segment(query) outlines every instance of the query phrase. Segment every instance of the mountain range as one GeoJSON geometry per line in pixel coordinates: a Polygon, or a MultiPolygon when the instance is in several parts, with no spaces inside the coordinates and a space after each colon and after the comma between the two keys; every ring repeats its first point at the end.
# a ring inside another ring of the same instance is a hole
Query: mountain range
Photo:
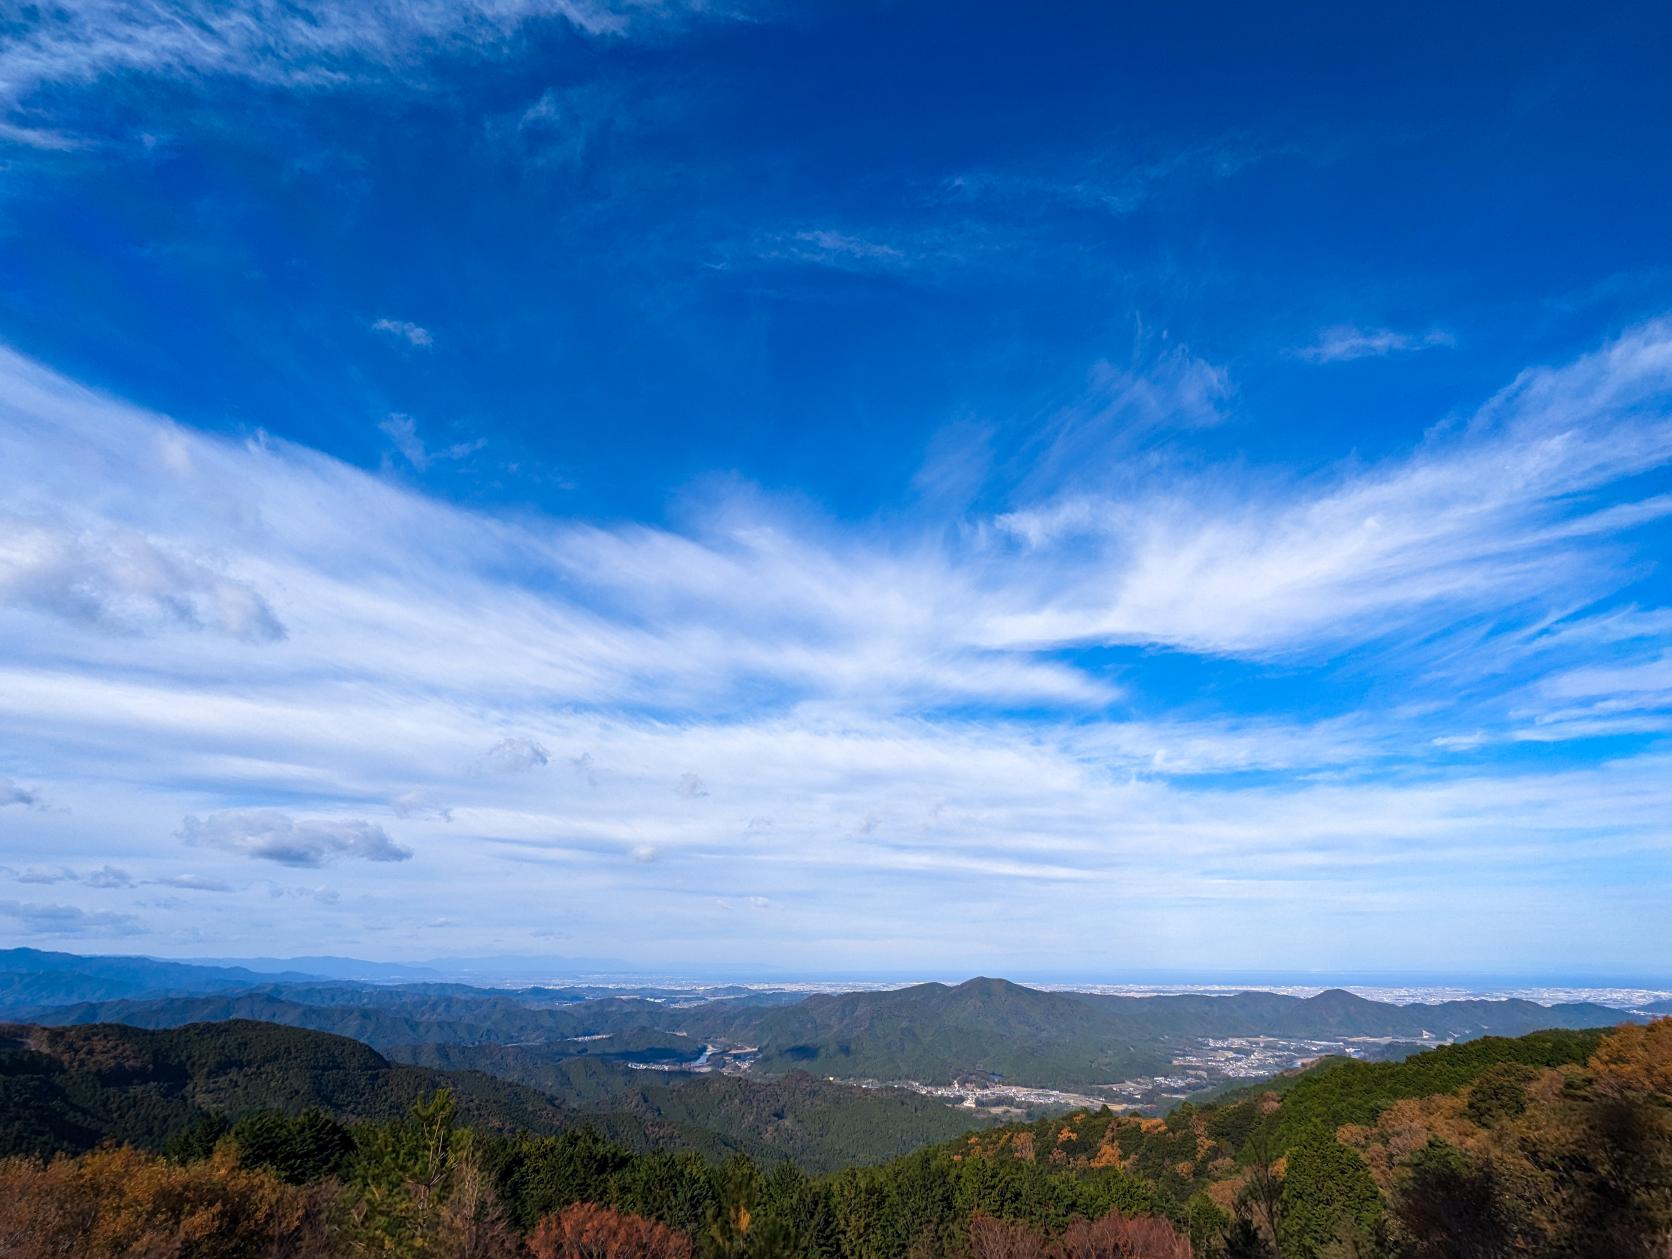
{"type": "Polygon", "coordinates": [[[150,1029],[243,1018],[348,1036],[398,1058],[411,1059],[440,1046],[501,1047],[500,1068],[524,1076],[567,1058],[666,1063],[696,1059],[707,1045],[750,1051],[755,1076],[800,1070],[840,1079],[945,1085],[973,1074],[1049,1088],[1086,1088],[1164,1071],[1183,1048],[1226,1037],[1353,1038],[1418,1045],[1545,1029],[1612,1026],[1628,1016],[1596,1003],[1541,1004],[1524,1000],[1457,1000],[1428,1004],[1392,1004],[1333,989],[1306,998],[1263,992],[1132,996],[1043,991],[984,976],[953,986],[932,982],[890,990],[807,995],[782,991],[665,992],[599,996],[598,990],[555,988],[488,989],[447,982],[376,984],[123,958],[88,958],[15,949],[0,953],[0,1010],[15,1020],[50,1025],[117,1023],[150,1029]]]}

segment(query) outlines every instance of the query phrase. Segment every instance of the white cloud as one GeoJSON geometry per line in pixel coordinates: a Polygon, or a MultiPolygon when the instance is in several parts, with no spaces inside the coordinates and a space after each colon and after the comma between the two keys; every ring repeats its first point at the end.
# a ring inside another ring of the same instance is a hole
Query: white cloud
{"type": "Polygon", "coordinates": [[[452,809],[433,804],[427,794],[417,789],[398,794],[390,802],[391,810],[400,818],[437,818],[448,823],[453,820],[452,809]]]}
{"type": "Polygon", "coordinates": [[[150,881],[155,885],[184,890],[220,893],[229,893],[235,890],[228,882],[191,874],[180,874],[150,881]]]}
{"type": "Polygon", "coordinates": [[[19,805],[27,807],[37,807],[40,803],[38,793],[24,787],[8,778],[0,777],[0,807],[11,805],[19,805]]]}
{"type": "MultiPolygon", "coordinates": [[[[91,84],[109,75],[139,75],[191,81],[230,77],[295,89],[323,90],[397,75],[413,81],[432,57],[459,52],[486,54],[511,47],[525,24],[556,22],[595,36],[619,36],[637,25],[671,21],[705,9],[705,5],[641,0],[412,0],[396,5],[368,5],[336,0],[291,4],[268,0],[223,3],[189,0],[163,6],[139,0],[66,0],[38,9],[16,29],[0,51],[0,106],[16,109],[44,85],[91,84]]],[[[24,121],[10,123],[12,139],[59,148],[75,140],[24,121]]]]}
{"type": "Polygon", "coordinates": [[[920,259],[900,247],[827,227],[784,232],[762,239],[755,250],[757,258],[770,262],[787,262],[827,267],[851,271],[897,271],[910,266],[920,259]]]}
{"type": "Polygon", "coordinates": [[[1423,333],[1400,332],[1385,328],[1363,328],[1347,325],[1337,325],[1323,329],[1313,343],[1292,351],[1294,357],[1321,364],[1333,363],[1455,345],[1455,338],[1443,330],[1433,330],[1423,333]]]}
{"type": "Polygon", "coordinates": [[[83,873],[65,866],[51,867],[28,867],[21,869],[0,866],[0,874],[25,884],[47,885],[65,883],[79,883],[89,887],[104,889],[132,888],[137,882],[124,870],[106,865],[97,869],[83,873]]]}
{"type": "Polygon", "coordinates": [[[405,460],[417,471],[426,471],[434,461],[454,461],[463,459],[485,447],[487,443],[485,437],[454,443],[438,450],[429,448],[418,434],[415,421],[409,416],[395,413],[379,424],[379,429],[387,435],[405,460]]]}
{"type": "MultiPolygon", "coordinates": [[[[1653,673],[1571,678],[1545,692],[1517,672],[1480,702],[1396,665],[1364,711],[1324,719],[1219,715],[1211,691],[1169,718],[1144,715],[1149,654],[1063,651],[1109,643],[1312,665],[1367,642],[1413,652],[1467,631],[1456,651],[1528,661],[1535,678],[1562,676],[1607,642],[1645,668],[1665,654],[1664,614],[1606,605],[1644,555],[1631,541],[1662,509],[1632,478],[1668,459],[1672,332],[1654,324],[1572,364],[1528,373],[1466,423],[1402,456],[1290,483],[1231,468],[1182,476],[1153,461],[1109,491],[1092,478],[955,533],[832,525],[737,492],[691,513],[683,530],[474,514],[280,440],[237,443],[188,431],[0,354],[0,499],[31,520],[57,512],[77,536],[131,531],[284,608],[282,645],[221,633],[156,633],[142,642],[17,601],[0,607],[0,726],[46,795],[75,799],[75,814],[9,811],[7,860],[19,866],[109,862],[149,880],[170,831],[248,857],[307,866],[339,858],[343,912],[309,892],[251,906],[252,892],[183,898],[196,925],[241,938],[356,932],[444,913],[471,924],[471,946],[526,947],[556,912],[577,941],[620,939],[619,891],[630,884],[645,950],[694,959],[772,931],[786,958],[893,958],[996,947],[971,928],[1002,910],[1027,917],[1042,954],[1099,934],[1127,957],[1204,956],[1217,942],[1183,938],[1204,903],[1228,932],[1294,920],[1296,905],[1376,903],[1427,939],[1453,886],[1484,886],[1505,912],[1537,902],[1536,871],[1585,858],[1592,881],[1665,850],[1672,784],[1664,759],[1636,753],[1589,770],[1524,776],[1509,766],[1446,782],[1467,759],[1435,740],[1534,725],[1502,711],[1531,695],[1539,713],[1653,695],[1653,673]],[[375,808],[402,816],[401,837],[425,855],[401,869],[399,906],[384,888],[389,873],[346,858],[393,859],[408,851],[360,815],[375,808]],[[773,910],[717,934],[715,898],[742,905],[738,871],[773,910]],[[676,775],[694,765],[723,790],[694,808],[676,775]],[[1134,908],[1106,929],[1109,897],[1134,908]]],[[[1358,653],[1357,669],[1384,668],[1385,654],[1358,653]]],[[[1627,904],[1615,921],[1649,922],[1627,904]]]]}
{"type": "MultiPolygon", "coordinates": [[[[1396,633],[1427,633],[1477,611],[1508,609],[1527,599],[1585,602],[1624,582],[1624,574],[1586,550],[1587,540],[1607,531],[1595,516],[1620,524],[1621,505],[1588,515],[1581,495],[1672,461],[1672,325],[1656,323],[1564,368],[1530,372],[1484,407],[1462,434],[1437,436],[1407,459],[1344,473],[1313,486],[1229,485],[1211,478],[1140,491],[1120,500],[1079,493],[1011,513],[997,521],[1000,530],[1026,544],[1038,572],[1037,597],[1013,610],[996,608],[984,631],[993,645],[1099,642],[1164,643],[1196,651],[1257,655],[1297,650],[1326,651],[1396,633]]],[[[1639,519],[1667,514],[1659,498],[1640,503],[1639,519]]]]}
{"type": "Polygon", "coordinates": [[[675,793],[684,798],[691,799],[708,797],[709,792],[700,776],[692,772],[684,772],[680,777],[675,787],[675,793]]]}
{"type": "Polygon", "coordinates": [[[28,884],[52,884],[64,882],[76,881],[78,877],[75,872],[66,867],[48,868],[37,868],[31,867],[20,870],[13,870],[9,868],[0,868],[6,874],[18,882],[28,884]]]}
{"type": "Polygon", "coordinates": [[[139,921],[130,915],[105,911],[86,911],[79,907],[0,900],[0,917],[12,919],[23,933],[33,936],[56,937],[115,937],[136,934],[141,928],[139,921]]]}
{"type": "Polygon", "coordinates": [[[1171,184],[1195,184],[1228,179],[1279,151],[1250,141],[1247,137],[1230,135],[1205,143],[1187,146],[1160,156],[1136,156],[1114,148],[1076,166],[1041,167],[1032,171],[1004,170],[971,170],[947,180],[941,189],[952,202],[993,201],[1031,206],[1045,200],[1124,217],[1150,206],[1171,184]]]}
{"type": "Polygon", "coordinates": [[[0,598],[60,618],[92,624],[121,632],[154,633],[167,628],[209,629],[250,641],[282,641],[286,630],[265,597],[251,586],[214,570],[204,559],[168,546],[137,531],[121,528],[78,530],[63,520],[0,515],[0,598]]]}
{"type": "Polygon", "coordinates": [[[1161,435],[1211,427],[1224,421],[1235,390],[1227,369],[1140,327],[1127,362],[1101,361],[1091,367],[1083,393],[1040,425],[1028,454],[1028,471],[1021,491],[1028,498],[1064,492],[1064,488],[1094,483],[1161,435]]]}
{"type": "Polygon", "coordinates": [[[524,773],[537,768],[546,766],[550,760],[550,752],[542,745],[528,737],[505,737],[495,744],[483,755],[482,762],[488,768],[503,773],[524,773]]]}
{"type": "Polygon", "coordinates": [[[433,337],[429,330],[413,322],[386,318],[379,318],[371,324],[372,330],[384,333],[403,340],[415,348],[430,348],[433,344],[433,337]]]}
{"type": "Polygon", "coordinates": [[[200,818],[192,814],[184,818],[177,833],[186,843],[213,847],[244,856],[290,866],[317,867],[342,857],[378,862],[408,861],[413,851],[396,843],[383,828],[363,820],[295,819],[277,810],[225,811],[200,818]]]}

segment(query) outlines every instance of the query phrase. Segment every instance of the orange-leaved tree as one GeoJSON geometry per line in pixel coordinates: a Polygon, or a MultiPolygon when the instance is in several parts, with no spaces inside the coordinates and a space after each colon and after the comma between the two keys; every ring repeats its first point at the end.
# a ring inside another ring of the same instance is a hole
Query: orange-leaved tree
{"type": "Polygon", "coordinates": [[[0,1254],[9,1259],[36,1259],[70,1255],[93,1259],[305,1259],[330,1254],[325,1224],[327,1191],[287,1185],[267,1170],[240,1167],[232,1149],[219,1150],[209,1160],[180,1164],[126,1147],[100,1149],[78,1157],[60,1157],[45,1165],[27,1158],[0,1161],[0,1254]]]}
{"type": "Polygon", "coordinates": [[[541,1220],[527,1241],[533,1259],[692,1259],[692,1244],[686,1236],[653,1220],[589,1203],[579,1203],[541,1220]]]}

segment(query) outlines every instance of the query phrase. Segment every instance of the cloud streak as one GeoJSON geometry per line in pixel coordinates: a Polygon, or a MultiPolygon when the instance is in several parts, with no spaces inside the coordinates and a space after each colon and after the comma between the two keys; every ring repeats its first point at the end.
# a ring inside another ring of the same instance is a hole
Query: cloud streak
{"type": "Polygon", "coordinates": [[[140,921],[131,915],[106,911],[88,911],[72,906],[0,900],[0,918],[10,919],[24,935],[36,937],[74,937],[113,938],[136,934],[140,929],[140,921]]]}
{"type": "MultiPolygon", "coordinates": [[[[290,5],[268,0],[219,5],[195,0],[164,6],[140,0],[64,0],[38,10],[26,24],[15,24],[0,52],[0,107],[16,111],[51,86],[91,84],[111,76],[128,75],[191,81],[227,77],[298,90],[327,90],[398,74],[412,75],[437,55],[451,52],[490,55],[510,47],[523,27],[546,22],[596,37],[621,37],[634,29],[680,21],[703,6],[630,0],[417,0],[397,5],[365,5],[332,0],[290,5]]],[[[9,139],[40,148],[61,148],[76,142],[54,129],[15,122],[9,125],[9,139]]]]}
{"type": "MultiPolygon", "coordinates": [[[[74,814],[29,809],[17,869],[107,868],[64,884],[91,898],[163,881],[192,892],[190,914],[221,933],[360,931],[450,918],[503,947],[533,947],[555,912],[577,936],[620,934],[619,904],[658,926],[645,948],[694,958],[728,936],[721,906],[771,905],[754,926],[809,959],[992,948],[965,928],[1005,906],[1039,924],[1040,953],[1072,948],[1110,896],[1133,908],[1117,943],[1186,958],[1211,947],[1179,926],[1179,909],[1212,904],[1217,921],[1279,924],[1318,900],[1421,916],[1445,909],[1446,887],[1490,883],[1489,903],[1521,913],[1575,860],[1631,915],[1642,866],[1664,860],[1672,777],[1653,747],[1539,776],[1479,759],[1516,734],[1663,712],[1665,612],[1607,604],[1639,565],[1631,540],[1668,511],[1647,481],[1672,458],[1672,328],[1656,322],[1565,364],[1528,370],[1458,425],[1384,460],[1286,481],[1243,467],[1174,472],[1150,459],[1129,469],[1117,431],[1085,429],[1072,490],[1051,477],[1004,513],[915,528],[830,523],[742,491],[702,502],[680,529],[474,513],[292,444],[210,437],[83,388],[16,355],[0,355],[0,489],[11,513],[84,545],[134,537],[171,561],[113,580],[109,561],[84,566],[99,614],[74,614],[21,583],[0,607],[0,729],[40,761],[6,763],[48,799],[74,799],[74,814]],[[1317,670],[1366,645],[1358,668],[1387,667],[1395,697],[1341,713],[1242,717],[1199,705],[1146,713],[1150,661],[1317,670]],[[253,635],[215,611],[222,586],[262,601],[285,633],[253,635]],[[323,897],[285,872],[329,865],[343,884],[323,897]],[[278,896],[251,893],[248,861],[270,870],[278,896]],[[1087,910],[1063,911],[1063,888],[1077,887],[1087,910]],[[180,883],[185,844],[201,871],[180,883]]],[[[89,902],[92,919],[8,906],[19,931],[167,933],[89,902]]],[[[1163,392],[1208,369],[1182,357],[1147,383],[1163,392]]],[[[1138,381],[1108,381],[1109,397],[1141,396],[1138,381]]]]}
{"type": "Polygon", "coordinates": [[[1294,357],[1313,363],[1326,364],[1352,361],[1365,358],[1382,358],[1390,355],[1429,349],[1456,346],[1455,337],[1442,330],[1431,330],[1421,334],[1395,331],[1385,328],[1364,328],[1348,325],[1336,325],[1322,330],[1314,342],[1291,352],[1294,357]]]}

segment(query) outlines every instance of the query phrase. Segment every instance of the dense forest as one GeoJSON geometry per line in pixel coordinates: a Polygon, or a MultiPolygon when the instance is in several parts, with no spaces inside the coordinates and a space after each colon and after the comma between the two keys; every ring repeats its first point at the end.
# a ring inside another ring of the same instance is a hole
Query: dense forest
{"type": "MultiPolygon", "coordinates": [[[[443,1255],[471,1259],[639,1256],[754,1256],[1203,1259],[1665,1258],[1672,1243],[1672,1019],[1605,1032],[1559,1031],[1443,1047],[1392,1064],[1335,1060],[1202,1106],[1180,1106],[1162,1119],[1085,1110],[1035,1123],[977,1131],[880,1164],[815,1176],[788,1159],[707,1159],[691,1151],[633,1148],[584,1124],[539,1131],[481,1122],[483,1102],[443,1087],[411,1096],[398,1118],[380,1114],[403,1093],[343,1097],[309,1081],[350,1069],[306,1040],[289,1043],[303,1057],[291,1063],[254,1029],[237,1045],[203,1043],[150,1060],[118,1034],[70,1050],[27,1033],[0,1061],[10,1122],[15,1098],[58,1077],[63,1114],[138,1077],[151,1097],[190,1095],[196,1117],[141,1133],[138,1119],[83,1108],[77,1121],[134,1124],[109,1131],[127,1141],[45,1158],[52,1141],[9,1128],[6,1139],[34,1150],[0,1163],[0,1254],[20,1259],[62,1254],[157,1259],[257,1256],[443,1255]],[[264,1081],[296,1080],[289,1092],[206,1094],[191,1083],[241,1051],[264,1081]],[[170,1063],[180,1072],[175,1093],[151,1077],[170,1063]]],[[[358,1064],[372,1073],[409,1071],[379,1060],[358,1064]]],[[[36,1115],[60,1113],[37,1097],[36,1115]]]]}
{"type": "Polygon", "coordinates": [[[904,1090],[859,1088],[798,1073],[758,1080],[719,1075],[677,1076],[635,1071],[597,1057],[498,1060],[503,1047],[436,1047],[421,1056],[436,1066],[399,1063],[350,1038],[245,1019],[147,1031],[117,1024],[53,1028],[0,1025],[0,1154],[82,1152],[108,1139],[155,1150],[211,1117],[269,1108],[292,1113],[314,1107],[347,1122],[398,1119],[419,1098],[446,1089],[454,1098],[461,1123],[486,1131],[552,1134],[585,1125],[630,1150],[674,1149],[718,1160],[739,1153],[766,1162],[787,1158],[814,1172],[881,1160],[959,1135],[982,1121],[970,1113],[904,1090]]]}

